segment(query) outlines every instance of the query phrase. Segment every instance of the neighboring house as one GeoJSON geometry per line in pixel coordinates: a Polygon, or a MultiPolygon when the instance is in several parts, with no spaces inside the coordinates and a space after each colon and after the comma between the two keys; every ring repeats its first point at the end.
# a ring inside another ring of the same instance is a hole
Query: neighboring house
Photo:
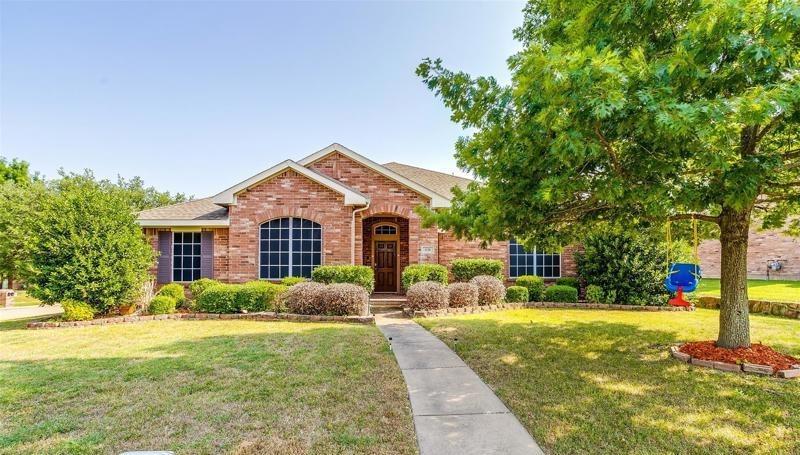
{"type": "Polygon", "coordinates": [[[456,258],[481,257],[499,259],[505,264],[505,277],[512,282],[519,275],[536,274],[548,279],[575,274],[573,250],[567,247],[560,253],[526,251],[514,242],[495,242],[484,250],[478,241],[458,241],[451,233],[424,226],[413,209],[419,205],[437,208],[449,207],[452,187],[465,187],[471,180],[398,163],[378,164],[339,144],[333,144],[297,162],[287,160],[209,198],[142,211],[138,220],[153,247],[160,253],[155,271],[158,283],[189,282],[204,276],[228,282],[243,282],[260,278],[274,280],[289,276],[309,277],[313,268],[322,264],[366,264],[375,270],[377,292],[400,292],[400,273],[408,264],[435,263],[448,265],[456,258]]]}
{"type": "MultiPolygon", "coordinates": [[[[749,233],[747,267],[748,278],[765,279],[800,280],[800,239],[791,237],[774,230],[759,231],[754,229],[749,233]],[[775,263],[779,264],[779,270],[770,269],[770,265],[775,263]]],[[[700,243],[698,251],[704,277],[720,278],[720,240],[707,240],[700,243]]]]}

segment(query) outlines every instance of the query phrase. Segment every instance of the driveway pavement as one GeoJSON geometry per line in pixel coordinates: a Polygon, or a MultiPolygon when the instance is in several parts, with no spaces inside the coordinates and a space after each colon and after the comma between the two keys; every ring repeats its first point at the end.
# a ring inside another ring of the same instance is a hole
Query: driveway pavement
{"type": "Polygon", "coordinates": [[[444,343],[429,332],[411,320],[393,318],[389,315],[376,315],[376,324],[390,343],[407,384],[418,443],[421,455],[504,454],[542,454],[541,449],[517,419],[484,382],[444,343]]]}
{"type": "Polygon", "coordinates": [[[63,312],[63,311],[60,305],[36,306],[12,307],[0,308],[0,321],[7,321],[35,317],[42,317],[52,315],[57,315],[63,312]]]}

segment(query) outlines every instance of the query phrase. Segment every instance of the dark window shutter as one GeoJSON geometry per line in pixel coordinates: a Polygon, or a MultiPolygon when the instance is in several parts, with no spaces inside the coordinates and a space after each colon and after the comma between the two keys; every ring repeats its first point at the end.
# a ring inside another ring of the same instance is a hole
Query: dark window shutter
{"type": "Polygon", "coordinates": [[[163,284],[172,282],[172,232],[166,231],[160,231],[158,234],[158,248],[160,254],[158,258],[157,279],[157,284],[163,284]]]}
{"type": "Polygon", "coordinates": [[[201,235],[201,277],[206,278],[213,278],[213,260],[214,256],[213,251],[213,241],[214,231],[204,231],[201,235]]]}

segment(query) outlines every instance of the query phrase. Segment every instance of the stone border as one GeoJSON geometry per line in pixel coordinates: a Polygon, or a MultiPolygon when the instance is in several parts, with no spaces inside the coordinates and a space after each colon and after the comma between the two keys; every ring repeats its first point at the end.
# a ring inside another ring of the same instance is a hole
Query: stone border
{"type": "MultiPolygon", "coordinates": [[[[755,313],[766,314],[785,317],[792,319],[800,319],[800,303],[779,302],[759,300],[751,300],[748,301],[749,313],[755,313]]],[[[711,309],[719,309],[721,298],[712,296],[702,296],[697,299],[697,307],[711,309]]]]}
{"type": "Polygon", "coordinates": [[[720,371],[740,373],[749,373],[767,376],[775,376],[786,379],[800,378],[800,365],[792,365],[793,369],[776,371],[772,366],[746,363],[740,364],[734,364],[723,362],[697,359],[688,354],[684,353],[679,350],[682,345],[669,347],[670,356],[682,362],[696,366],[715,369],[720,371]]]}
{"type": "Polygon", "coordinates": [[[27,329],[46,329],[76,327],[143,322],[157,320],[212,320],[216,319],[229,320],[248,320],[269,321],[284,320],[298,322],[337,322],[367,324],[374,324],[374,316],[342,316],[308,315],[268,312],[252,313],[219,314],[205,313],[178,313],[154,315],[137,315],[102,318],[84,321],[69,321],[31,322],[27,324],[27,329]]]}
{"type": "Polygon", "coordinates": [[[578,303],[546,302],[529,302],[527,303],[507,303],[469,307],[452,308],[429,310],[421,310],[413,311],[408,308],[404,308],[403,312],[406,316],[423,318],[428,317],[437,317],[451,315],[481,313],[500,310],[531,308],[562,308],[585,309],[617,310],[630,311],[660,311],[677,312],[694,311],[695,307],[649,306],[644,306],[613,304],[598,304],[582,302],[578,303]]]}

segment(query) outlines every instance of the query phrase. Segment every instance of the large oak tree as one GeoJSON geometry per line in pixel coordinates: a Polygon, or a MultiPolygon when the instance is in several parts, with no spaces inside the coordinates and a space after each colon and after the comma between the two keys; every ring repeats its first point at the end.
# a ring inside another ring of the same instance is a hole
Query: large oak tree
{"type": "Polygon", "coordinates": [[[718,226],[721,249],[721,303],[718,345],[731,348],[750,344],[746,278],[747,243],[750,226],[757,221],[767,228],[779,228],[800,211],[800,10],[798,0],[688,0],[592,2],[581,0],[540,0],[526,5],[523,25],[514,32],[524,49],[508,59],[513,81],[506,86],[489,77],[476,77],[446,69],[439,60],[424,60],[416,72],[452,111],[452,119],[471,131],[456,143],[458,165],[474,173],[482,182],[456,195],[450,210],[426,214],[428,221],[453,230],[460,236],[496,240],[515,235],[529,242],[552,245],[574,241],[591,225],[609,220],[629,223],[632,230],[640,224],[692,218],[718,226]]]}

